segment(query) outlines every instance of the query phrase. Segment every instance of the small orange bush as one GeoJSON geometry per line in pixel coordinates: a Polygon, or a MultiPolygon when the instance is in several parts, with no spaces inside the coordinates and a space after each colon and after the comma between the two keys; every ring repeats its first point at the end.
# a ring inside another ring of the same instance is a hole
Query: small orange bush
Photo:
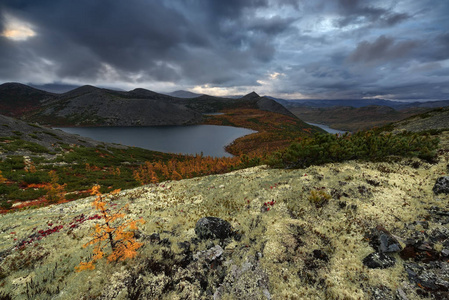
{"type": "MultiPolygon", "coordinates": [[[[99,214],[104,222],[103,224],[95,224],[92,240],[83,245],[84,248],[94,244],[93,256],[91,260],[87,262],[82,262],[75,268],[77,272],[85,270],[94,270],[96,261],[104,257],[110,262],[120,261],[133,258],[137,255],[137,251],[143,244],[134,240],[134,230],[137,230],[137,222],[143,224],[144,220],[131,220],[120,223],[119,221],[126,215],[122,212],[127,209],[128,205],[122,207],[119,211],[112,213],[109,208],[109,203],[107,203],[105,198],[99,190],[101,186],[95,185],[92,189],[92,194],[97,196],[95,200],[92,204],[94,208],[100,212],[99,214]],[[108,247],[111,251],[108,255],[105,251],[108,247]]],[[[120,190],[114,190],[109,195],[117,194],[120,190]]]]}

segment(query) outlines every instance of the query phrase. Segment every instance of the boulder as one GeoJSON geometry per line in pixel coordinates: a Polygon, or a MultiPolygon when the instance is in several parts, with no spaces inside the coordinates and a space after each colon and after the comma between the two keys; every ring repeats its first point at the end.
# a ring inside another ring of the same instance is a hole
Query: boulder
{"type": "Polygon", "coordinates": [[[222,219],[215,217],[204,217],[197,221],[195,228],[195,232],[197,236],[201,239],[225,239],[233,235],[232,225],[231,227],[230,223],[222,219]]]}
{"type": "Polygon", "coordinates": [[[442,193],[449,194],[449,176],[444,176],[438,178],[432,190],[436,194],[440,194],[442,193]]]}

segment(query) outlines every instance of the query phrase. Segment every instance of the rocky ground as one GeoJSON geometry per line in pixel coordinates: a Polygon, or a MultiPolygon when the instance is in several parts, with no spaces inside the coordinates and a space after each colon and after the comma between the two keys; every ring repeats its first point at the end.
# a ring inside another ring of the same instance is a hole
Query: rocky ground
{"type": "Polygon", "coordinates": [[[14,137],[19,138],[24,141],[32,142],[42,146],[50,150],[54,150],[63,144],[75,144],[90,147],[95,147],[101,145],[106,145],[116,147],[114,148],[126,149],[126,146],[115,144],[114,145],[107,143],[101,142],[88,138],[77,135],[67,133],[61,130],[57,130],[41,126],[38,124],[24,122],[20,120],[6,116],[0,114],[0,138],[14,137]]]}
{"type": "Polygon", "coordinates": [[[426,130],[437,129],[435,130],[448,129],[449,127],[449,107],[444,107],[442,108],[434,109],[434,110],[408,118],[399,122],[395,123],[395,128],[400,130],[404,130],[417,132],[422,130],[426,130]]]}
{"type": "Polygon", "coordinates": [[[93,198],[0,216],[0,298],[29,299],[313,299],[448,299],[449,281],[449,199],[447,178],[449,160],[448,131],[441,135],[442,141],[437,162],[430,164],[417,159],[399,159],[378,163],[353,161],[294,170],[276,170],[262,166],[224,174],[147,186],[121,192],[110,200],[114,209],[129,204],[125,219],[145,219],[136,232],[136,238],[144,244],[135,259],[116,263],[98,262],[95,270],[75,272],[75,267],[92,256],[92,247],[83,247],[91,238],[92,228],[103,221],[91,205],[93,198]]]}

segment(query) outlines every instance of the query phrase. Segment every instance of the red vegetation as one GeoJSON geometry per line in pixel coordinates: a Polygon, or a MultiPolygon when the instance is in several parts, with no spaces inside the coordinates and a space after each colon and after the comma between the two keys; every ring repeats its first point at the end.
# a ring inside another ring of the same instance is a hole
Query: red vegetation
{"type": "Polygon", "coordinates": [[[229,109],[222,111],[225,115],[219,115],[209,116],[204,124],[242,127],[252,129],[258,132],[240,138],[236,140],[231,144],[226,147],[227,151],[235,155],[246,154],[258,154],[263,153],[265,154],[285,148],[292,142],[301,137],[310,136],[315,132],[309,125],[296,118],[277,113],[267,111],[263,111],[255,109],[229,109]]]}

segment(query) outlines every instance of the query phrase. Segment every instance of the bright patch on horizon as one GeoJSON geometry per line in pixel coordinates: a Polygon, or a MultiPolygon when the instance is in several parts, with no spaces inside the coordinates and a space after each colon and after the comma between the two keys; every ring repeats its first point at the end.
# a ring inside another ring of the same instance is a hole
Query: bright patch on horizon
{"type": "Polygon", "coordinates": [[[5,37],[14,41],[24,41],[32,37],[36,36],[36,32],[32,29],[32,25],[9,15],[5,15],[6,25],[5,23],[5,28],[1,34],[1,36],[5,37]]]}

